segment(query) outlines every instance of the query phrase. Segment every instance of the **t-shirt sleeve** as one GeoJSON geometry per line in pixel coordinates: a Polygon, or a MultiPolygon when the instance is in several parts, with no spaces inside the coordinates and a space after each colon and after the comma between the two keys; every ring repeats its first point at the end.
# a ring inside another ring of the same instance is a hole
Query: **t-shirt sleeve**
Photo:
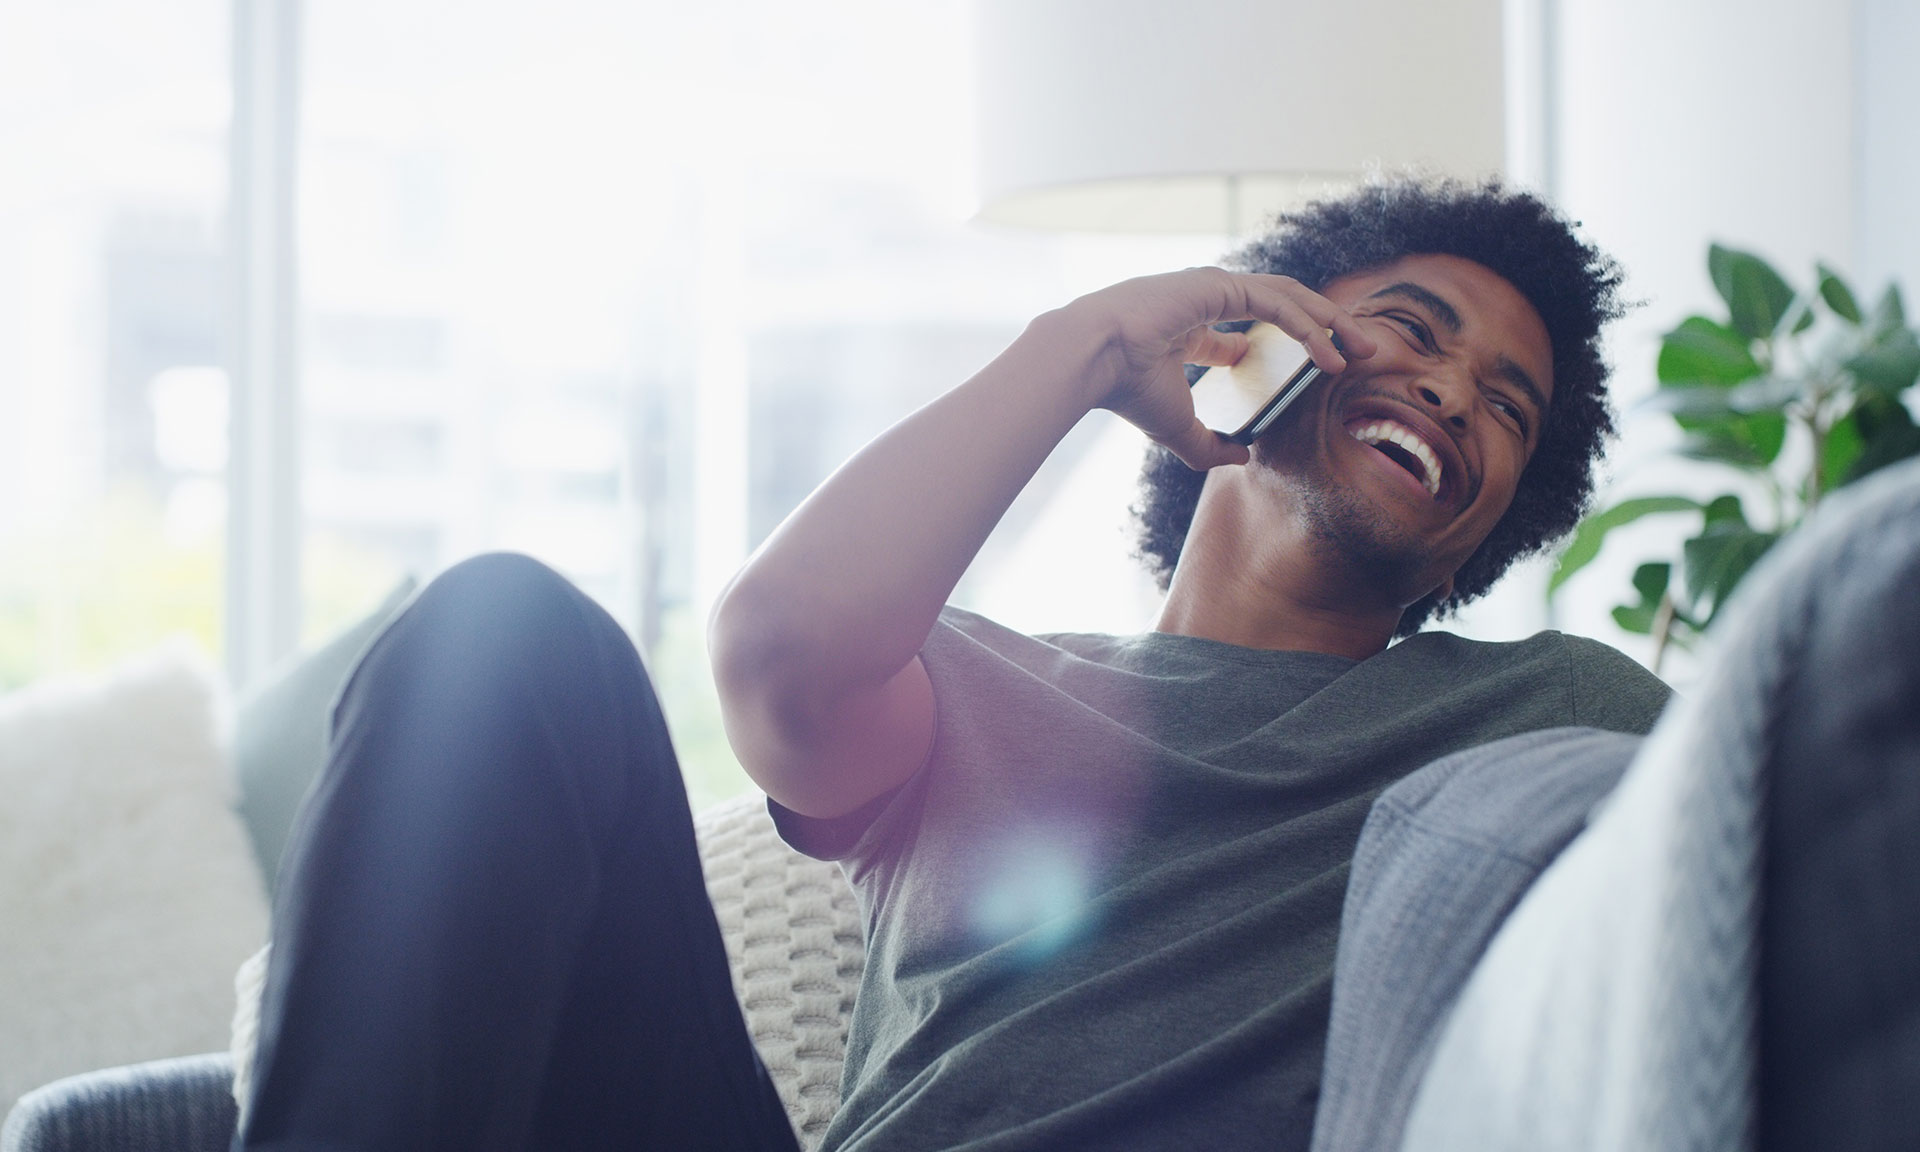
{"type": "Polygon", "coordinates": [[[896,800],[901,790],[897,788],[846,814],[830,819],[807,817],[786,808],[770,797],[767,802],[768,811],[780,836],[790,847],[814,859],[839,862],[853,856],[882,813],[896,800]]]}
{"type": "MultiPolygon", "coordinates": [[[[896,845],[895,826],[911,822],[920,802],[934,749],[930,747],[926,758],[905,782],[845,815],[827,819],[804,816],[785,807],[769,797],[766,806],[780,836],[791,847],[808,857],[855,866],[887,845],[896,845]]],[[[936,674],[940,641],[953,630],[949,619],[953,609],[944,610],[920,656],[934,685],[935,741],[937,745],[941,709],[942,677],[936,674]]]]}
{"type": "Polygon", "coordinates": [[[1573,724],[1627,733],[1645,734],[1651,729],[1674,694],[1667,684],[1637,662],[1609,645],[1584,637],[1566,636],[1573,691],[1573,724]]]}

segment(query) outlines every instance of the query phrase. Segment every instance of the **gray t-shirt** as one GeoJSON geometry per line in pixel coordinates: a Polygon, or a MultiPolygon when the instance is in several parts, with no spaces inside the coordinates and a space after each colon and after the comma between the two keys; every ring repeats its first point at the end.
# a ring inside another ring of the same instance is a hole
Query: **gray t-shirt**
{"type": "Polygon", "coordinates": [[[1185,636],[1023,635],[949,608],[922,651],[938,709],[929,759],[904,787],[842,821],[812,821],[773,806],[783,835],[801,851],[842,860],[865,912],[869,955],[850,1030],[842,1107],[822,1144],[825,1150],[1307,1148],[1327,1029],[1336,941],[1351,855],[1372,801],[1389,785],[1438,756],[1521,732],[1570,724],[1644,733],[1669,695],[1663,683],[1605,644],[1550,632],[1516,643],[1476,643],[1441,632],[1419,634],[1363,662],[1317,653],[1256,650],[1185,636]]]}

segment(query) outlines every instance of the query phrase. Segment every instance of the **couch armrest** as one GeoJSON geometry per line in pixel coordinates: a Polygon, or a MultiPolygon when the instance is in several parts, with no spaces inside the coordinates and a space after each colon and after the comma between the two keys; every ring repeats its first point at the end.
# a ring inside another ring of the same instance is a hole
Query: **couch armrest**
{"type": "Polygon", "coordinates": [[[20,1097],[0,1130],[0,1152],[228,1152],[235,1131],[236,1108],[232,1093],[233,1065],[228,1053],[216,1053],[161,1060],[98,1071],[58,1080],[20,1097]]]}

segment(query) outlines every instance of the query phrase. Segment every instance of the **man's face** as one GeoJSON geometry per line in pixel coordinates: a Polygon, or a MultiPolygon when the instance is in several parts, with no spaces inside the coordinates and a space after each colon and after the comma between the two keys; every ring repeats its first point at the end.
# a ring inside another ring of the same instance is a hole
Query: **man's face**
{"type": "Polygon", "coordinates": [[[1308,393],[1301,412],[1255,446],[1256,460],[1282,474],[1300,495],[1315,539],[1369,565],[1407,604],[1446,584],[1505,513],[1544,427],[1553,382],[1550,338],[1536,310],[1510,283],[1482,265],[1451,255],[1416,255],[1332,282],[1323,295],[1347,308],[1373,336],[1379,350],[1308,393]]]}

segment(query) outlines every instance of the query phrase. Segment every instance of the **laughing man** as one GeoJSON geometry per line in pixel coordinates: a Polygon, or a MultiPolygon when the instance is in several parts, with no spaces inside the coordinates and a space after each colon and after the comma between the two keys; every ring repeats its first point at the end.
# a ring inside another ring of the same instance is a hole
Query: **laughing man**
{"type": "MultiPolygon", "coordinates": [[[[1290,215],[1231,263],[1119,283],[1038,318],[997,360],[850,459],[775,532],[733,582],[712,619],[715,670],[731,741],[794,847],[843,862],[867,918],[867,964],[849,1039],[843,1105],[823,1143],[829,1149],[1306,1148],[1313,1129],[1343,897],[1355,843],[1374,798],[1431,760],[1519,733],[1570,725],[1644,733],[1667,698],[1664,686],[1611,648],[1554,632],[1498,645],[1420,629],[1574,526],[1611,427],[1598,337],[1617,312],[1618,271],[1536,199],[1497,188],[1402,181],[1290,215]],[[1021,635],[945,603],[995,523],[1069,429],[1094,408],[1117,412],[1158,445],[1145,473],[1141,549],[1168,591],[1153,629],[1137,636],[1021,635]],[[1195,420],[1185,366],[1234,363],[1247,320],[1272,322],[1303,341],[1325,376],[1251,449],[1228,443],[1195,420]]],[[[438,579],[363,661],[341,704],[333,761],[304,819],[279,920],[246,1147],[796,1147],[784,1112],[745,1035],[700,877],[673,755],[638,661],[618,629],[576,591],[528,560],[488,556],[438,579]]]]}

